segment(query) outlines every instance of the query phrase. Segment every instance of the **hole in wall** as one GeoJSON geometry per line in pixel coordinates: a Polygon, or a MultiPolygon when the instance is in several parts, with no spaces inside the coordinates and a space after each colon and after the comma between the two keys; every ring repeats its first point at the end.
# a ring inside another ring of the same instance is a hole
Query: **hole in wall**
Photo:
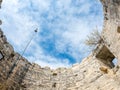
{"type": "Polygon", "coordinates": [[[105,65],[111,68],[115,67],[115,66],[117,63],[117,59],[115,57],[105,45],[100,49],[102,50],[98,50],[100,51],[96,54],[96,58],[100,59],[105,65]]]}
{"type": "Polygon", "coordinates": [[[117,31],[119,34],[120,32],[120,26],[118,26],[117,31]]]}
{"type": "Polygon", "coordinates": [[[52,83],[54,84],[51,86],[55,88],[56,87],[56,83],[52,83]]]}
{"type": "Polygon", "coordinates": [[[57,76],[57,73],[53,73],[53,76],[57,76]]]}

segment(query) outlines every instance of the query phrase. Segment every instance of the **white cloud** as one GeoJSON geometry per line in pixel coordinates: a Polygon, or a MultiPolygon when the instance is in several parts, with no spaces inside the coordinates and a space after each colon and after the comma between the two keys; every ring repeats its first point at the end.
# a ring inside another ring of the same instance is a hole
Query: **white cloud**
{"type": "Polygon", "coordinates": [[[48,54],[44,53],[44,48],[41,47],[40,42],[40,41],[45,40],[54,36],[55,34],[54,40],[55,46],[54,48],[59,52],[66,52],[68,53],[75,58],[77,62],[80,62],[80,59],[87,55],[83,53],[88,53],[83,50],[83,49],[87,48],[83,43],[85,39],[86,35],[88,35],[91,31],[96,25],[100,25],[99,28],[103,27],[102,26],[102,17],[100,12],[99,14],[97,10],[101,10],[100,5],[98,2],[91,2],[90,0],[84,1],[86,0],[56,0],[58,1],[50,0],[4,0],[2,5],[2,9],[0,13],[2,13],[0,17],[3,21],[3,23],[2,28],[8,39],[10,43],[14,46],[15,50],[21,53],[25,47],[28,42],[31,38],[33,34],[33,30],[37,27],[39,28],[39,33],[44,32],[42,28],[43,28],[42,24],[47,26],[43,26],[48,28],[50,32],[49,36],[45,36],[45,37],[41,36],[38,34],[34,39],[28,48],[25,54],[27,59],[32,62],[36,62],[42,66],[49,66],[53,68],[55,68],[61,66],[70,66],[70,60],[57,58],[48,54]],[[100,6],[96,7],[93,6],[93,3],[95,3],[100,6]],[[95,12],[90,10],[94,8],[96,9],[95,12]],[[69,51],[67,51],[67,50],[69,46],[69,51]],[[70,2],[73,1],[72,3],[70,2]]]}
{"type": "Polygon", "coordinates": [[[9,41],[14,45],[15,45],[15,49],[19,51],[23,51],[22,50],[27,43],[28,40],[30,40],[30,37],[33,29],[35,29],[35,26],[39,25],[36,22],[32,21],[31,21],[29,16],[23,15],[19,13],[19,8],[23,7],[21,6],[23,5],[19,4],[19,0],[12,0],[14,1],[9,0],[8,1],[4,1],[3,6],[4,6],[1,12],[2,12],[2,15],[3,25],[2,25],[4,33],[7,35],[9,41]]]}

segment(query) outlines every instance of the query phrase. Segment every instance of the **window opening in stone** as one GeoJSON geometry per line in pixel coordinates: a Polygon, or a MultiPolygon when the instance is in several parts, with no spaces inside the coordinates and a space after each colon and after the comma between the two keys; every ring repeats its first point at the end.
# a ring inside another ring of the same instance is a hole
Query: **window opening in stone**
{"type": "Polygon", "coordinates": [[[117,31],[119,34],[120,32],[120,26],[118,26],[117,31]]]}
{"type": "Polygon", "coordinates": [[[0,60],[4,59],[3,58],[3,55],[0,51],[0,60]]]}
{"type": "Polygon", "coordinates": [[[106,46],[104,46],[99,50],[100,51],[96,53],[96,58],[97,58],[103,62],[103,63],[111,68],[115,67],[116,64],[112,62],[114,61],[115,63],[114,59],[115,61],[115,57],[106,46]]]}

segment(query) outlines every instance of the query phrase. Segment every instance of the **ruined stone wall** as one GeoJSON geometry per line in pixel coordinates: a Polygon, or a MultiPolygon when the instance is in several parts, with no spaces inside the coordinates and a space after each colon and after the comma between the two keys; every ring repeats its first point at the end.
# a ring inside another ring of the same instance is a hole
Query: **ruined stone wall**
{"type": "MultiPolygon", "coordinates": [[[[77,89],[82,90],[87,90],[87,88],[90,84],[90,82],[94,82],[96,80],[100,77],[102,76],[102,74],[100,70],[99,69],[101,65],[100,66],[100,62],[102,64],[104,63],[102,63],[98,60],[92,59],[92,56],[91,56],[87,58],[86,58],[83,63],[74,65],[73,67],[67,69],[65,68],[59,68],[55,70],[52,70],[47,67],[46,68],[42,68],[39,66],[35,64],[31,66],[31,67],[26,75],[26,77],[25,77],[23,82],[26,87],[24,87],[28,90],[79,90],[77,89]],[[94,64],[97,64],[95,67],[94,64]],[[90,68],[87,68],[88,67],[90,68]],[[92,78],[89,78],[90,77],[92,78]]],[[[96,88],[99,86],[94,86],[94,88],[96,88]]]]}
{"type": "MultiPolygon", "coordinates": [[[[120,20],[120,1],[118,0],[101,0],[103,7],[105,19],[104,22],[104,29],[102,35],[104,42],[99,45],[98,46],[94,51],[79,64],[76,64],[69,68],[59,68],[54,70],[49,68],[50,67],[45,67],[43,68],[38,65],[33,63],[33,64],[29,63],[26,59],[19,54],[15,52],[13,48],[7,41],[6,37],[0,28],[0,90],[120,90],[120,69],[119,64],[116,66],[113,65],[112,60],[115,58],[120,59],[120,47],[119,36],[120,30],[119,32],[120,20]]],[[[3,0],[0,0],[0,7],[1,5],[1,1],[3,0]]]]}
{"type": "MultiPolygon", "coordinates": [[[[104,26],[102,35],[103,35],[104,42],[109,49],[115,56],[118,60],[118,61],[120,61],[120,0],[102,0],[104,11],[104,15],[105,17],[104,22],[104,26]]],[[[119,62],[118,63],[120,64],[120,62],[119,62]]]]}
{"type": "Polygon", "coordinates": [[[19,55],[18,53],[14,52],[13,48],[7,41],[6,37],[0,29],[0,52],[1,56],[0,61],[0,88],[14,88],[14,86],[18,88],[24,77],[28,69],[31,64],[24,58],[19,55]],[[18,62],[19,60],[19,64],[18,62]]]}
{"type": "Polygon", "coordinates": [[[38,65],[37,64],[33,64],[29,69],[23,81],[24,87],[25,90],[119,90],[120,86],[120,80],[119,82],[120,75],[119,77],[120,72],[119,67],[116,67],[112,68],[107,65],[101,61],[101,60],[97,58],[92,55],[90,55],[90,56],[86,58],[79,64],[73,65],[73,67],[69,68],[59,68],[55,70],[51,70],[50,68],[46,67],[47,68],[42,68],[38,65]]]}
{"type": "MultiPolygon", "coordinates": [[[[106,52],[110,54],[106,49],[102,48],[104,46],[102,46],[93,53],[95,54],[92,54],[86,58],[79,64],[73,65],[73,67],[69,68],[60,68],[53,70],[48,67],[43,68],[36,64],[31,64],[24,58],[19,55],[20,54],[15,53],[12,47],[7,41],[5,43],[2,37],[0,37],[0,42],[2,42],[0,51],[3,56],[0,61],[0,90],[92,90],[90,89],[99,90],[107,90],[108,87],[109,89],[110,90],[119,90],[120,86],[119,77],[120,79],[120,71],[118,67],[111,68],[107,63],[103,63],[102,58],[103,60],[105,59],[100,57],[103,56],[104,53],[100,54],[99,51],[102,49],[106,51],[106,52]],[[18,61],[19,60],[19,63],[15,63],[18,61]],[[95,56],[98,55],[97,57],[95,56]],[[7,48],[6,46],[7,44],[7,48]]],[[[1,30],[1,36],[3,36],[5,37],[1,30]]]]}
{"type": "MultiPolygon", "coordinates": [[[[7,39],[3,32],[1,28],[0,29],[0,90],[18,90],[22,87],[21,84],[23,79],[26,74],[26,72],[27,72],[30,65],[31,65],[26,59],[21,56],[19,55],[21,54],[16,53],[11,45],[7,40],[7,39]]],[[[0,0],[0,7],[1,9],[2,0],[0,0]]],[[[2,20],[0,20],[0,25],[2,24],[2,20]]]]}

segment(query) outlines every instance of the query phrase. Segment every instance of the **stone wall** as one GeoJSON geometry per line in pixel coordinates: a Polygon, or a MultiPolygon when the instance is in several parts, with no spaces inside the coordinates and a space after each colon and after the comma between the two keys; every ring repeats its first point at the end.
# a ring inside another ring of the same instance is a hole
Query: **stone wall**
{"type": "MultiPolygon", "coordinates": [[[[19,90],[21,88],[21,84],[23,79],[26,74],[26,72],[27,72],[30,65],[31,65],[25,58],[21,57],[18,53],[14,52],[14,50],[12,46],[7,42],[7,38],[6,37],[0,27],[0,90],[19,90]]],[[[0,0],[0,7],[1,9],[2,0],[0,0]]],[[[0,20],[0,25],[2,24],[2,20],[0,20]]]]}
{"type": "Polygon", "coordinates": [[[73,67],[69,68],[59,68],[55,70],[51,70],[50,68],[46,67],[47,68],[42,68],[36,64],[33,64],[29,69],[23,81],[24,89],[29,90],[119,90],[120,86],[120,81],[116,79],[119,79],[119,74],[120,72],[119,67],[116,67],[112,68],[107,65],[97,58],[92,55],[90,55],[90,56],[86,58],[79,64],[73,65],[73,67]]]}
{"type": "Polygon", "coordinates": [[[14,52],[14,50],[12,46],[8,43],[6,38],[2,31],[0,29],[0,52],[1,56],[0,63],[0,88],[14,88],[13,86],[17,87],[18,88],[28,69],[31,64],[24,58],[19,55],[18,53],[14,52]]]}
{"type": "MultiPolygon", "coordinates": [[[[103,0],[102,3],[103,3],[104,13],[105,18],[104,21],[104,26],[102,35],[104,40],[105,44],[118,60],[118,61],[120,61],[119,58],[120,60],[120,29],[119,31],[120,23],[120,0],[103,0]]],[[[120,64],[120,62],[119,62],[118,63],[120,64]]]]}
{"type": "MultiPolygon", "coordinates": [[[[33,64],[29,63],[26,59],[19,54],[15,52],[13,48],[7,41],[8,40],[0,28],[0,90],[119,90],[120,88],[120,71],[119,67],[120,63],[119,64],[115,66],[112,62],[114,58],[120,59],[120,40],[120,29],[120,1],[118,0],[101,0],[102,4],[103,4],[104,16],[104,27],[102,35],[103,39],[103,42],[99,45],[97,47],[94,51],[79,64],[76,64],[69,68],[59,68],[54,70],[49,68],[50,67],[45,67],[43,68],[38,65],[33,63],[33,64]]],[[[3,0],[0,0],[0,7],[1,5],[1,1],[3,0]]]]}

